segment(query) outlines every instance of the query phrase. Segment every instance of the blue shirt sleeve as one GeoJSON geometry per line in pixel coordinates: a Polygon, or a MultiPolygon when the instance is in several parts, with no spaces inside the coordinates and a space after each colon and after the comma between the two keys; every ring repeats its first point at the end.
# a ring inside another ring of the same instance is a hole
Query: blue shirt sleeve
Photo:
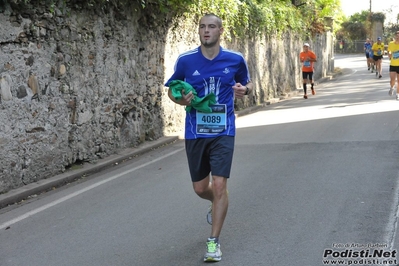
{"type": "Polygon", "coordinates": [[[247,64],[244,59],[243,57],[242,60],[240,62],[239,68],[236,75],[235,76],[235,81],[241,83],[242,85],[246,85],[250,80],[250,77],[247,64]]]}
{"type": "Polygon", "coordinates": [[[175,64],[175,70],[173,74],[165,84],[166,87],[169,87],[169,83],[174,80],[178,80],[185,81],[184,66],[184,64],[182,60],[178,59],[175,64]]]}

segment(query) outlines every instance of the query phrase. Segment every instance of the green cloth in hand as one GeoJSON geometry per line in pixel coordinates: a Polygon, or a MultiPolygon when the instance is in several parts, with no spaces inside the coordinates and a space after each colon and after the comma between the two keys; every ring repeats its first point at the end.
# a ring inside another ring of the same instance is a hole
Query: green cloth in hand
{"type": "Polygon", "coordinates": [[[182,97],[182,90],[184,90],[184,93],[187,94],[191,91],[193,93],[194,97],[192,101],[190,106],[186,106],[186,112],[190,112],[192,107],[193,108],[204,113],[210,113],[213,111],[210,107],[210,105],[216,104],[216,97],[214,93],[211,93],[202,98],[198,97],[197,94],[196,90],[188,83],[180,80],[174,80],[169,83],[169,87],[172,91],[172,95],[176,100],[180,100],[182,97]]]}

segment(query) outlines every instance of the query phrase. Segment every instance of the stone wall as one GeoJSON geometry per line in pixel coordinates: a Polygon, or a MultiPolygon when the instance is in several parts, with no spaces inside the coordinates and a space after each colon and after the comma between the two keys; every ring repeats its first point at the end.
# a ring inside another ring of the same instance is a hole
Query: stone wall
{"type": "MultiPolygon", "coordinates": [[[[180,27],[174,30],[170,18],[160,16],[156,18],[134,11],[113,9],[89,10],[67,6],[59,6],[50,11],[46,5],[38,4],[27,9],[3,5],[0,12],[0,193],[46,178],[59,174],[75,164],[86,162],[93,163],[124,148],[133,148],[144,142],[154,140],[166,135],[176,134],[182,130],[184,121],[184,108],[171,102],[167,96],[167,90],[163,85],[172,72],[178,54],[188,49],[198,46],[197,25],[186,21],[179,23],[180,27]]],[[[282,39],[261,36],[256,40],[235,40],[222,43],[226,47],[240,51],[248,60],[252,78],[256,86],[254,94],[244,100],[237,100],[237,109],[261,104],[272,98],[276,98],[300,87],[300,66],[298,56],[303,42],[294,34],[285,34],[282,39]]],[[[324,58],[326,53],[323,48],[318,51],[320,70],[318,77],[325,75],[328,68],[324,58]]],[[[314,46],[324,46],[323,39],[314,46]]]]}

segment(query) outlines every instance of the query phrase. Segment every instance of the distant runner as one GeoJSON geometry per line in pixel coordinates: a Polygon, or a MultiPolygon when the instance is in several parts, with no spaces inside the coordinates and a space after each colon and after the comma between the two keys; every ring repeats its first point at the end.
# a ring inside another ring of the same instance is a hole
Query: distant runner
{"type": "Polygon", "coordinates": [[[364,44],[364,50],[366,58],[366,61],[368,69],[369,70],[371,69],[372,61],[373,60],[372,57],[370,59],[370,53],[372,46],[372,45],[369,38],[367,38],[365,43],[364,44]]]}
{"type": "Polygon", "coordinates": [[[373,44],[372,49],[374,54],[373,58],[375,62],[376,70],[376,77],[377,75],[379,79],[380,78],[382,77],[382,62],[384,47],[384,43],[381,42],[381,37],[377,37],[377,42],[373,44]]]}
{"type": "Polygon", "coordinates": [[[303,46],[303,51],[300,53],[299,58],[300,56],[300,61],[302,64],[302,73],[303,81],[304,99],[307,99],[307,83],[309,82],[311,83],[311,87],[312,95],[315,95],[316,93],[314,89],[313,72],[314,74],[314,62],[317,62],[317,59],[315,53],[308,48],[310,47],[309,43],[305,43],[303,46]]]}

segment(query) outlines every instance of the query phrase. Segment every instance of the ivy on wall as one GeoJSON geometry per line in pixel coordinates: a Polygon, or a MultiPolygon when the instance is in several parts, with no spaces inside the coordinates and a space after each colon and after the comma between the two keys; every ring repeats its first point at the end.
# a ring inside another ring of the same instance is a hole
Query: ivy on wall
{"type": "Polygon", "coordinates": [[[375,12],[377,13],[372,13],[371,16],[371,21],[374,22],[379,22],[384,23],[386,17],[384,13],[380,12],[375,12]]]}
{"type": "MultiPolygon", "coordinates": [[[[216,14],[222,18],[227,38],[234,36],[238,38],[250,38],[258,35],[273,34],[278,35],[290,30],[299,34],[305,34],[311,32],[321,33],[324,29],[324,24],[317,21],[322,21],[322,18],[317,16],[317,12],[312,11],[311,15],[308,10],[327,9],[319,4],[327,0],[313,0],[307,1],[305,5],[294,5],[292,0],[87,0],[83,1],[79,0],[45,0],[50,12],[55,10],[55,5],[59,5],[82,9],[103,9],[106,7],[112,7],[121,10],[128,11],[129,9],[133,11],[139,11],[142,15],[151,17],[153,20],[162,19],[166,16],[169,18],[176,18],[183,17],[186,19],[191,19],[196,23],[201,15],[208,13],[212,13],[216,14]]],[[[0,0],[0,6],[8,4],[12,6],[27,6],[32,5],[40,0],[0,0]]],[[[178,25],[168,25],[171,27],[178,27],[178,25]]],[[[328,1],[335,2],[338,0],[329,0],[328,1]]],[[[179,21],[172,19],[168,21],[179,21]]]]}
{"type": "Polygon", "coordinates": [[[289,29],[300,32],[303,25],[299,10],[292,5],[290,1],[275,1],[269,0],[257,1],[217,0],[198,0],[187,6],[186,16],[189,14],[196,14],[201,15],[207,13],[212,13],[216,14],[222,18],[227,38],[230,34],[237,37],[246,38],[254,36],[262,33],[267,34],[275,33],[280,34],[289,29]]]}

